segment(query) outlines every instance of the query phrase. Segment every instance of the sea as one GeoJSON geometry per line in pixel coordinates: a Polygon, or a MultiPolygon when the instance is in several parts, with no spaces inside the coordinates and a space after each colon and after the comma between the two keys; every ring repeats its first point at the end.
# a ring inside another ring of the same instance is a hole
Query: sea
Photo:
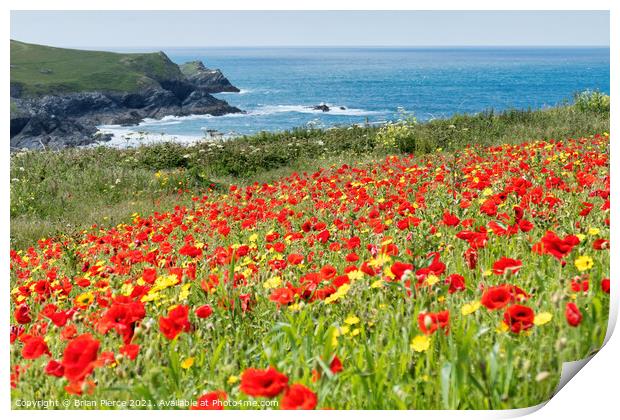
{"type": "Polygon", "coordinates": [[[205,138],[228,138],[265,131],[278,132],[300,127],[326,128],[359,124],[382,124],[412,115],[420,121],[447,117],[459,113],[476,113],[487,110],[536,109],[555,106],[571,100],[576,92],[595,90],[610,93],[610,48],[537,47],[389,48],[308,47],[300,48],[248,48],[163,48],[164,52],[177,64],[200,59],[208,68],[218,68],[241,91],[237,93],[222,93],[213,95],[246,112],[221,116],[195,115],[180,117],[167,116],[159,120],[149,119],[134,127],[101,126],[99,130],[115,135],[109,145],[119,147],[128,147],[160,141],[195,142],[205,138]],[[322,103],[331,109],[327,112],[312,108],[322,103]]]}

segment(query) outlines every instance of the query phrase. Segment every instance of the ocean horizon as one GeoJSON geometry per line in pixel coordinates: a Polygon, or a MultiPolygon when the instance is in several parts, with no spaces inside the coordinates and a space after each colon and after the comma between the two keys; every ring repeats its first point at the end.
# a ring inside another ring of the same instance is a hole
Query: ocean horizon
{"type": "Polygon", "coordinates": [[[420,121],[481,112],[487,110],[502,111],[508,109],[538,109],[556,106],[571,100],[575,93],[586,90],[596,90],[609,94],[609,47],[514,47],[260,47],[160,48],[177,64],[200,59],[208,68],[218,68],[242,92],[214,94],[246,112],[221,116],[197,115],[148,120],[134,127],[102,126],[101,130],[115,135],[110,144],[121,147],[164,140],[192,142],[205,137],[208,132],[216,132],[228,137],[253,134],[263,131],[282,131],[300,127],[325,128],[358,124],[380,124],[401,118],[404,114],[413,115],[420,121]],[[330,109],[327,113],[312,108],[325,103],[330,109]]]}

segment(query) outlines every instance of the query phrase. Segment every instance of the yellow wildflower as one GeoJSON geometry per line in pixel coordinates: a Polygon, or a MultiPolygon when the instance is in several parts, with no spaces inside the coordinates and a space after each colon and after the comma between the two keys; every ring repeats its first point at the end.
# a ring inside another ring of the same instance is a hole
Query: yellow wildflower
{"type": "Polygon", "coordinates": [[[181,366],[184,369],[189,369],[194,363],[194,359],[193,357],[189,357],[182,361],[181,366]]]}
{"type": "Polygon", "coordinates": [[[381,278],[380,280],[376,280],[376,281],[372,283],[370,287],[373,288],[378,288],[383,286],[384,282],[381,278]]]}
{"type": "Polygon", "coordinates": [[[362,271],[358,270],[353,270],[346,274],[351,281],[359,280],[363,278],[364,277],[364,273],[362,271]]]}
{"type": "Polygon", "coordinates": [[[501,321],[499,325],[496,329],[496,332],[499,333],[504,333],[508,331],[509,329],[509,327],[505,322],[501,321]]]}
{"type": "Polygon", "coordinates": [[[426,279],[426,283],[430,286],[432,286],[439,282],[439,278],[433,274],[429,274],[426,279]]]}
{"type": "Polygon", "coordinates": [[[79,295],[75,298],[75,303],[79,306],[87,306],[91,304],[94,300],[94,296],[92,292],[86,292],[79,295]]]}
{"type": "Polygon", "coordinates": [[[336,301],[341,298],[347,294],[350,288],[349,284],[343,284],[338,288],[336,292],[331,295],[324,300],[325,303],[331,303],[336,301]]]}
{"type": "Polygon", "coordinates": [[[303,303],[295,303],[288,306],[289,311],[294,312],[299,312],[303,307],[303,303]]]}
{"type": "Polygon", "coordinates": [[[179,294],[179,300],[183,300],[187,299],[190,293],[191,283],[186,283],[181,287],[181,291],[179,294]]]}
{"type": "Polygon", "coordinates": [[[462,306],[461,311],[462,315],[466,316],[471,314],[478,310],[482,304],[478,301],[472,301],[474,302],[467,303],[462,306]]]}
{"type": "Polygon", "coordinates": [[[534,319],[534,324],[537,326],[541,326],[549,322],[550,322],[553,317],[551,313],[547,312],[542,312],[538,314],[537,314],[534,319]]]}
{"type": "Polygon", "coordinates": [[[425,352],[430,346],[430,339],[428,336],[424,335],[418,335],[411,341],[410,346],[411,349],[416,352],[425,352]]]}
{"type": "Polygon", "coordinates": [[[271,289],[279,287],[281,284],[281,278],[278,276],[274,276],[268,280],[263,283],[263,287],[266,289],[271,289]]]}
{"type": "Polygon", "coordinates": [[[579,256],[575,261],[574,263],[578,270],[581,271],[585,271],[590,269],[593,265],[593,261],[591,257],[587,256],[579,256]]]}

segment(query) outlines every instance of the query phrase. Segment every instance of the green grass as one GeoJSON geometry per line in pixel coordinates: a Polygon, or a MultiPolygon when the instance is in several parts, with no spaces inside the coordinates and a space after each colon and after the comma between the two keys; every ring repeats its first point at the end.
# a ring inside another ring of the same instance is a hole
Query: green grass
{"type": "Polygon", "coordinates": [[[132,92],[148,86],[156,86],[159,80],[174,80],[184,78],[179,68],[163,52],[151,53],[139,53],[131,54],[58,48],[27,43],[11,40],[11,71],[10,81],[21,85],[25,95],[38,95],[92,91],[115,91],[132,92]]]}
{"type": "Polygon", "coordinates": [[[186,76],[191,76],[197,73],[201,64],[201,62],[197,61],[191,61],[193,62],[188,62],[180,65],[179,67],[182,73],[186,76]]]}
{"type": "Polygon", "coordinates": [[[408,153],[421,154],[442,150],[458,150],[469,144],[488,145],[540,139],[560,139],[609,132],[609,108],[568,105],[552,109],[528,111],[487,112],[473,116],[459,115],[452,118],[417,124],[407,121],[386,127],[351,127],[322,130],[298,129],[280,133],[264,133],[223,142],[206,142],[190,147],[167,143],[124,150],[107,148],[20,152],[11,156],[11,244],[21,249],[41,238],[71,229],[78,230],[93,224],[111,225],[129,220],[132,213],[189,202],[191,194],[178,195],[178,189],[187,189],[196,194],[211,188],[225,188],[230,184],[267,183],[293,172],[313,171],[318,167],[338,163],[352,163],[380,158],[390,154],[408,153]],[[399,134],[388,133],[390,127],[399,127],[399,134]],[[385,145],[386,136],[395,141],[394,145],[385,145]]]}

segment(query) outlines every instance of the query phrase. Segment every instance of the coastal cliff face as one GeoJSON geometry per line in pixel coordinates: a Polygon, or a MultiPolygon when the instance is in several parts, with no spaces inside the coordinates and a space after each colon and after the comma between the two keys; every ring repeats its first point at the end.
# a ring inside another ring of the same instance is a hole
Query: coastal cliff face
{"type": "Polygon", "coordinates": [[[121,54],[61,49],[21,43],[11,40],[11,137],[10,144],[12,149],[60,148],[87,145],[96,142],[109,140],[109,136],[97,133],[97,125],[108,124],[134,125],[146,118],[158,119],[168,115],[181,116],[193,114],[219,115],[242,112],[224,101],[214,98],[210,93],[238,91],[219,70],[209,70],[200,62],[190,62],[192,71],[188,76],[163,53],[143,54],[121,54]],[[52,68],[54,61],[49,60],[49,56],[57,57],[62,64],[52,68]]]}
{"type": "Polygon", "coordinates": [[[238,88],[232,85],[219,69],[209,69],[200,61],[192,61],[179,66],[182,72],[191,83],[205,90],[209,93],[232,92],[241,92],[238,88]]]}

